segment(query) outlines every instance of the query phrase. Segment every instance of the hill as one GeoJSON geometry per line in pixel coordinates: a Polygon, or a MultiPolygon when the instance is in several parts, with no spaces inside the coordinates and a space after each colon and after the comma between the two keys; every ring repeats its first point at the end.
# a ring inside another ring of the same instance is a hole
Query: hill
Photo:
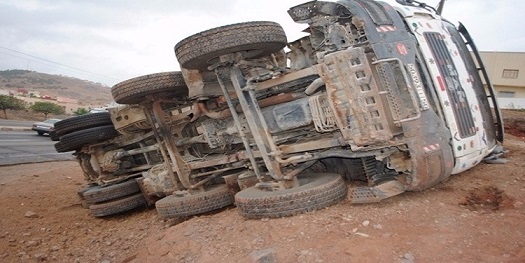
{"type": "Polygon", "coordinates": [[[109,87],[105,85],[86,80],[83,80],[71,77],[59,75],[53,75],[32,71],[31,70],[8,70],[0,71],[0,90],[14,90],[23,89],[32,92],[37,92],[40,96],[61,97],[76,99],[81,103],[86,104],[107,104],[113,100],[109,87]]]}

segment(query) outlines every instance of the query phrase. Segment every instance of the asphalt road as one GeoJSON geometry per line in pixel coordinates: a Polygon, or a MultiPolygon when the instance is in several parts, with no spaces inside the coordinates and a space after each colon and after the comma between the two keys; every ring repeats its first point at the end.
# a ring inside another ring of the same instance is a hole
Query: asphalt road
{"type": "Polygon", "coordinates": [[[21,127],[26,127],[31,128],[32,124],[38,121],[26,121],[10,120],[0,119],[0,127],[2,126],[21,127]]]}
{"type": "Polygon", "coordinates": [[[73,160],[74,158],[72,152],[64,153],[57,153],[54,148],[54,142],[47,136],[39,136],[36,132],[30,131],[0,131],[0,166],[17,164],[52,161],[73,160]]]}

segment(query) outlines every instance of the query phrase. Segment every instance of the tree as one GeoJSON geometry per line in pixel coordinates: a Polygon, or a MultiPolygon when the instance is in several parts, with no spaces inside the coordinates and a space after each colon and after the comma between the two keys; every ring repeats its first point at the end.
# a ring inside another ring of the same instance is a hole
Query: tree
{"type": "Polygon", "coordinates": [[[60,106],[54,103],[50,102],[35,102],[31,107],[32,110],[36,112],[42,113],[46,114],[45,115],[46,120],[49,113],[58,114],[62,114],[64,113],[64,109],[60,106]]]}
{"type": "Polygon", "coordinates": [[[73,112],[74,114],[78,116],[83,115],[89,113],[89,110],[85,108],[79,108],[73,112]]]}
{"type": "Polygon", "coordinates": [[[21,100],[11,96],[5,95],[0,95],[0,109],[3,110],[5,118],[7,119],[7,109],[14,110],[20,110],[25,108],[25,102],[21,100]]]}

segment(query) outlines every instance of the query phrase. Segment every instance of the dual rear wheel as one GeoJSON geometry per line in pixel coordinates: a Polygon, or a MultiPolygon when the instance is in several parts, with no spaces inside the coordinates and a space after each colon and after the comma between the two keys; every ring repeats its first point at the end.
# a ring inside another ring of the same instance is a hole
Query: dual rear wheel
{"type": "Polygon", "coordinates": [[[234,199],[225,184],[213,186],[209,190],[192,195],[184,196],[171,195],[156,202],[156,208],[159,215],[165,218],[174,217],[184,217],[208,212],[228,206],[232,204],[234,200],[238,210],[241,215],[247,218],[275,218],[291,216],[324,208],[332,205],[344,199],[347,194],[347,188],[346,184],[339,174],[335,174],[326,173],[324,174],[313,174],[305,175],[299,178],[300,186],[289,189],[272,191],[262,190],[255,186],[245,189],[237,193],[234,199]]]}
{"type": "Polygon", "coordinates": [[[101,112],[99,113],[88,114],[65,119],[55,123],[55,129],[54,134],[51,135],[52,139],[58,139],[58,141],[55,145],[56,152],[66,152],[80,149],[81,148],[86,145],[92,144],[117,137],[120,134],[114,129],[109,112],[101,112]]]}
{"type": "Polygon", "coordinates": [[[106,186],[92,186],[85,188],[78,192],[79,195],[82,202],[85,207],[90,209],[91,214],[96,217],[103,217],[120,213],[146,206],[147,202],[140,190],[138,183],[134,178],[126,181],[106,186]]]}

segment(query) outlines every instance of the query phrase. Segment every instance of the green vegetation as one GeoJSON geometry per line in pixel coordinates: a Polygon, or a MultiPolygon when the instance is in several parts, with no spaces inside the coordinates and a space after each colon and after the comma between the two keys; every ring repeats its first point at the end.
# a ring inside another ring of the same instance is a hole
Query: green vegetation
{"type": "Polygon", "coordinates": [[[28,82],[29,81],[32,84],[39,84],[46,85],[61,84],[59,83],[61,82],[54,79],[48,79],[32,77],[26,77],[28,82]]]}
{"type": "Polygon", "coordinates": [[[58,114],[62,114],[64,113],[64,109],[60,106],[54,103],[50,102],[36,102],[30,107],[34,112],[44,113],[46,120],[49,113],[58,114]]]}
{"type": "Polygon", "coordinates": [[[25,104],[26,103],[21,100],[11,96],[5,95],[0,95],[0,108],[4,113],[5,118],[8,119],[6,110],[8,109],[13,110],[20,110],[25,108],[25,104]]]}
{"type": "Polygon", "coordinates": [[[8,70],[0,71],[0,76],[7,77],[17,76],[21,75],[32,72],[27,70],[21,70],[15,69],[13,70],[8,70]]]}
{"type": "Polygon", "coordinates": [[[80,116],[78,115],[83,115],[89,113],[89,110],[85,108],[79,108],[73,112],[75,115],[80,116]]]}

